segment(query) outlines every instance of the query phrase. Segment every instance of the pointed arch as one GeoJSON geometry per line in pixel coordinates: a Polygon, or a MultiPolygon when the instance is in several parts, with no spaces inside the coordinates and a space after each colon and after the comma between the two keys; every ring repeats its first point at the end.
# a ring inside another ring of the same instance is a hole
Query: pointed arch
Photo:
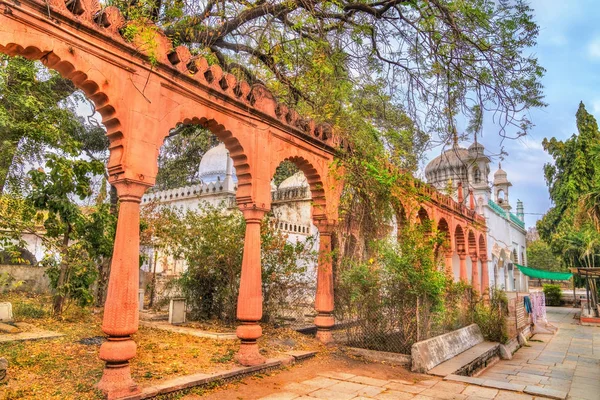
{"type": "Polygon", "coordinates": [[[479,252],[479,256],[482,260],[486,260],[487,258],[487,248],[484,235],[480,233],[478,241],[479,252]]]}
{"type": "Polygon", "coordinates": [[[468,233],[468,251],[469,255],[473,256],[477,256],[478,250],[477,242],[476,237],[474,232],[471,228],[468,233]]]}
{"type": "Polygon", "coordinates": [[[464,231],[461,225],[457,224],[455,228],[454,234],[455,248],[457,253],[460,254],[465,254],[466,250],[465,236],[464,231]]]}

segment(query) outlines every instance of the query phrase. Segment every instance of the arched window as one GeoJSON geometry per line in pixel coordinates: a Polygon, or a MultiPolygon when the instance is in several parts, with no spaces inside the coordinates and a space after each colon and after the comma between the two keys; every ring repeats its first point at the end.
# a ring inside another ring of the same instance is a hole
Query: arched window
{"type": "Polygon", "coordinates": [[[500,189],[497,192],[497,203],[500,204],[504,203],[505,199],[505,195],[504,190],[500,189]]]}
{"type": "Polygon", "coordinates": [[[473,181],[476,185],[477,184],[481,182],[481,172],[480,170],[476,165],[473,169],[473,181]]]}

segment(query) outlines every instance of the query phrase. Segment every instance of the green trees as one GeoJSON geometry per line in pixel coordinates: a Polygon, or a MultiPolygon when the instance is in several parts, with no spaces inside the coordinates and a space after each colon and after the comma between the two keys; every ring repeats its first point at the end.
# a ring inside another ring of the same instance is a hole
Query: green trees
{"type": "MultiPolygon", "coordinates": [[[[152,20],[161,26],[176,44],[185,44],[225,69],[252,82],[262,81],[274,89],[279,96],[304,113],[317,114],[330,121],[342,123],[350,111],[360,112],[366,103],[386,105],[375,109],[385,112],[398,107],[416,120],[419,104],[426,104],[429,110],[428,129],[447,136],[454,116],[459,112],[469,115],[473,121],[481,121],[481,113],[489,106],[506,116],[505,125],[526,129],[530,123],[519,115],[521,110],[541,105],[541,87],[539,79],[544,72],[534,58],[523,54],[525,49],[534,45],[539,30],[532,19],[531,10],[524,0],[459,2],[447,0],[423,1],[387,0],[381,1],[277,0],[259,1],[197,2],[193,4],[158,0],[134,3],[123,0],[112,0],[129,19],[141,25],[143,21],[152,20]],[[364,96],[364,101],[354,98],[364,96]]],[[[378,129],[386,119],[371,111],[369,124],[378,129]]]]}
{"type": "MultiPolygon", "coordinates": [[[[147,205],[143,213],[142,245],[152,246],[155,250],[179,260],[185,260],[187,269],[175,283],[181,288],[191,307],[192,317],[198,319],[217,318],[232,324],[235,320],[245,234],[245,220],[239,210],[228,210],[224,207],[205,205],[197,211],[172,209],[147,205]]],[[[284,311],[295,298],[294,293],[301,292],[305,294],[309,293],[309,286],[314,285],[315,278],[307,274],[307,267],[317,259],[313,250],[314,238],[309,238],[306,242],[288,243],[287,236],[273,226],[267,217],[261,227],[261,237],[262,275],[264,306],[263,320],[271,322],[280,311],[284,311]]],[[[312,302],[314,294],[308,294],[312,302]]]]}
{"type": "MultiPolygon", "coordinates": [[[[600,140],[600,131],[594,117],[586,111],[584,104],[580,103],[576,116],[578,132],[565,141],[560,141],[554,138],[543,140],[544,149],[554,158],[554,163],[545,165],[545,174],[551,199],[554,205],[536,225],[540,236],[561,259],[566,267],[594,267],[600,265],[600,234],[597,223],[598,197],[600,181],[600,165],[596,161],[600,140]]],[[[592,287],[593,298],[597,298],[595,284],[593,280],[589,282],[592,287]]]]}
{"type": "Polygon", "coordinates": [[[550,246],[543,241],[539,239],[527,244],[527,254],[528,266],[536,269],[554,271],[559,271],[564,270],[561,259],[554,254],[551,249],[550,246]]]}
{"type": "Polygon", "coordinates": [[[93,190],[92,185],[98,177],[106,176],[104,164],[108,148],[108,141],[101,126],[92,118],[86,120],[75,113],[76,107],[87,102],[81,92],[76,91],[72,83],[55,72],[46,69],[39,63],[16,57],[0,56],[0,141],[2,148],[0,155],[0,249],[11,254],[17,254],[23,245],[22,234],[26,233],[39,236],[48,252],[42,263],[49,266],[48,273],[55,293],[54,314],[60,317],[66,301],[72,299],[87,305],[92,299],[90,288],[98,274],[99,265],[106,265],[106,259],[111,254],[115,222],[103,200],[106,196],[106,184],[93,190]],[[84,207],[95,193],[100,199],[96,205],[84,207]],[[45,165],[36,170],[36,165],[45,165]]]}
{"type": "Polygon", "coordinates": [[[104,238],[106,231],[104,224],[98,224],[99,220],[107,218],[108,208],[103,206],[86,216],[81,205],[73,200],[71,196],[77,196],[81,201],[92,194],[91,181],[92,176],[102,174],[105,166],[99,161],[72,160],[51,154],[46,164],[47,170],[34,170],[30,171],[31,189],[27,199],[35,210],[45,213],[43,218],[46,240],[55,241],[53,245],[58,254],[49,254],[44,262],[51,267],[48,272],[55,293],[53,307],[55,316],[61,316],[66,298],[76,299],[83,305],[90,304],[93,298],[89,291],[97,276],[97,268],[95,264],[99,255],[106,255],[107,247],[112,247],[111,232],[109,228],[108,238],[104,238]],[[109,246],[101,246],[102,239],[109,241],[109,246]]]}
{"type": "Polygon", "coordinates": [[[0,153],[0,195],[6,188],[6,184],[12,182],[12,186],[17,192],[23,184],[27,166],[45,162],[44,155],[50,148],[73,155],[82,150],[81,138],[98,138],[104,142],[104,152],[108,148],[103,129],[98,126],[89,124],[75,114],[74,109],[85,101],[84,97],[76,91],[72,83],[55,72],[47,70],[39,63],[27,60],[23,58],[0,55],[0,142],[2,151],[0,153]]]}
{"type": "Polygon", "coordinates": [[[581,103],[576,115],[578,132],[565,141],[560,141],[554,138],[543,140],[544,149],[554,158],[554,163],[546,165],[544,171],[551,199],[554,205],[538,223],[537,228],[541,239],[547,243],[553,251],[561,256],[565,264],[570,267],[581,266],[592,266],[597,264],[600,247],[600,236],[589,213],[593,211],[595,204],[581,199],[591,199],[600,179],[600,168],[597,163],[591,162],[597,151],[597,147],[600,142],[600,131],[594,117],[586,111],[585,106],[581,103]]]}

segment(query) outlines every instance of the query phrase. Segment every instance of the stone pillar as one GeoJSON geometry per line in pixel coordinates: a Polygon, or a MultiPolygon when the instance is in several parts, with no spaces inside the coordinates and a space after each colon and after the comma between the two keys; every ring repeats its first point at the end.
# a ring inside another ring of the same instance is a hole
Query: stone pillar
{"type": "Polygon", "coordinates": [[[453,264],[453,252],[448,250],[445,254],[445,264],[446,272],[447,276],[452,278],[453,281],[454,279],[453,264]]]}
{"type": "Polygon", "coordinates": [[[326,344],[333,341],[332,334],[332,329],[334,325],[334,319],[333,315],[334,305],[333,280],[333,272],[331,254],[331,227],[327,226],[318,226],[319,230],[319,252],[316,295],[315,302],[315,308],[318,314],[315,318],[314,322],[317,328],[316,338],[320,341],[326,344]]]}
{"type": "Polygon", "coordinates": [[[129,361],[136,355],[136,345],[130,336],[138,330],[139,315],[138,306],[139,267],[139,214],[141,198],[148,186],[136,182],[122,181],[114,183],[119,197],[119,213],[107,294],[104,310],[102,329],[108,336],[106,341],[100,346],[99,358],[106,363],[102,377],[97,387],[107,395],[108,399],[112,399],[138,393],[139,389],[131,377],[129,361]]]}
{"type": "Polygon", "coordinates": [[[476,254],[472,254],[470,258],[471,258],[472,266],[472,278],[471,283],[475,291],[480,292],[481,290],[479,272],[478,262],[478,258],[476,254]]]}
{"type": "Polygon", "coordinates": [[[261,239],[260,235],[261,223],[266,211],[261,209],[242,209],[246,222],[246,227],[240,284],[237,306],[237,318],[241,323],[235,332],[241,341],[240,349],[235,357],[236,361],[245,366],[251,366],[263,364],[266,360],[259,352],[257,340],[262,334],[262,329],[258,323],[262,316],[262,305],[263,299],[262,295],[261,244],[261,239]]]}
{"type": "Polygon", "coordinates": [[[475,210],[475,201],[473,191],[472,189],[469,189],[469,207],[471,210],[475,210]]]}
{"type": "Polygon", "coordinates": [[[468,283],[467,269],[466,260],[466,254],[464,253],[459,253],[460,265],[460,281],[465,282],[463,283],[468,283]]]}
{"type": "Polygon", "coordinates": [[[481,288],[482,292],[490,291],[489,290],[489,278],[488,263],[487,259],[484,255],[481,259],[482,271],[481,284],[481,288]]]}

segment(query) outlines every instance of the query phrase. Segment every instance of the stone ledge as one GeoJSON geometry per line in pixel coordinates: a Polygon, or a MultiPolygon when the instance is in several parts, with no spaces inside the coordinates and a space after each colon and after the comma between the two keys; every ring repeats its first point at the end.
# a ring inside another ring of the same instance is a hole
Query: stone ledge
{"type": "MultiPolygon", "coordinates": [[[[463,354],[485,341],[480,329],[475,323],[469,326],[450,332],[422,341],[413,344],[411,348],[412,365],[410,369],[414,372],[425,373],[458,355],[463,354]]],[[[458,365],[455,369],[443,374],[446,375],[450,374],[463,365],[458,365]]]]}
{"type": "Polygon", "coordinates": [[[11,334],[0,334],[0,343],[3,343],[15,341],[32,341],[46,339],[51,339],[61,337],[65,334],[49,331],[36,329],[30,331],[22,332],[11,334]]]}
{"type": "Polygon", "coordinates": [[[184,334],[193,336],[218,340],[237,340],[238,338],[235,332],[212,332],[204,331],[199,329],[181,326],[176,326],[168,323],[160,322],[140,321],[140,325],[145,327],[167,331],[175,333],[184,334]]]}
{"type": "Polygon", "coordinates": [[[477,372],[482,370],[494,363],[499,359],[499,344],[494,342],[482,342],[427,371],[427,374],[442,377],[449,375],[473,376],[477,372]]]}
{"type": "Polygon", "coordinates": [[[355,356],[359,356],[369,361],[382,362],[386,362],[393,365],[406,366],[410,366],[411,362],[411,356],[403,354],[390,352],[378,351],[359,348],[351,347],[346,347],[345,350],[350,354],[355,356]]]}
{"type": "Polygon", "coordinates": [[[248,375],[258,372],[262,372],[273,369],[292,364],[297,361],[303,360],[314,356],[316,352],[293,351],[287,353],[288,357],[281,357],[273,359],[269,359],[262,365],[247,367],[236,367],[230,370],[217,372],[210,374],[198,373],[175,378],[147,387],[141,389],[141,393],[134,395],[119,398],[119,400],[140,400],[152,398],[161,395],[175,392],[195,387],[207,385],[211,383],[227,381],[241,378],[248,375]]]}

